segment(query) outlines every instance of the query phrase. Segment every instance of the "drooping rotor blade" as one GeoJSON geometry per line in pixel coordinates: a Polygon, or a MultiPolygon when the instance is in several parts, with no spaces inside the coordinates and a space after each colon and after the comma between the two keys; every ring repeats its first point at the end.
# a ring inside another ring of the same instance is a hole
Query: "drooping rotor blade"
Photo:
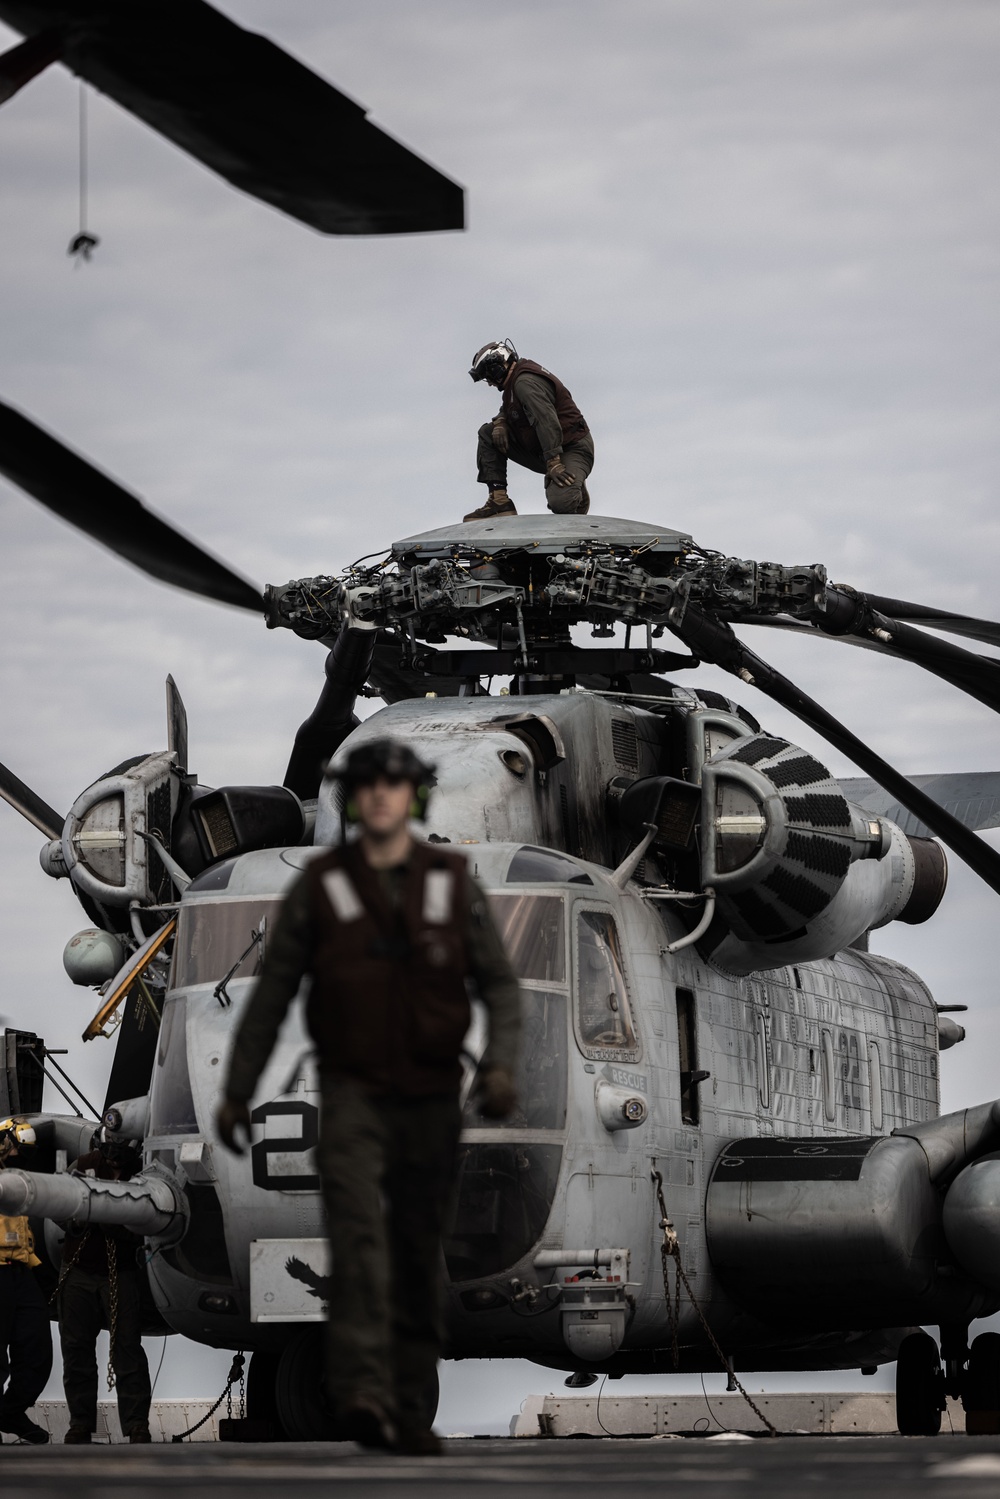
{"type": "Polygon", "coordinates": [[[366,119],[365,109],[264,37],[252,33],[201,0],[0,0],[0,17],[25,35],[56,34],[65,65],[236,187],[326,234],[387,234],[461,229],[465,220],[462,188],[366,119]]]}
{"type": "MultiPolygon", "coordinates": [[[[913,626],[869,608],[865,613],[865,633],[841,633],[783,616],[738,616],[735,623],[784,629],[813,638],[836,640],[915,663],[1000,713],[1000,660],[938,639],[913,626]]],[[[868,605],[872,604],[872,598],[865,596],[868,605]]]]}
{"type": "Polygon", "coordinates": [[[1000,855],[880,756],[792,682],[744,646],[726,624],[710,617],[694,604],[688,605],[682,622],[672,627],[702,660],[716,663],[784,706],[857,764],[919,819],[989,885],[1000,894],[1000,855]]]}
{"type": "Polygon", "coordinates": [[[188,724],[186,710],[179,690],[172,676],[168,674],[166,678],[166,692],[168,743],[168,750],[175,753],[177,769],[185,773],[188,768],[188,724]]]}
{"type": "MultiPolygon", "coordinates": [[[[911,776],[907,778],[964,825],[974,831],[1000,827],[1000,771],[949,773],[911,776]]],[[[869,778],[838,778],[846,797],[870,813],[887,817],[898,824],[909,836],[923,837],[930,836],[930,830],[892,794],[869,778]]]]}
{"type": "Polygon", "coordinates": [[[328,655],[325,667],[326,678],[314,711],[300,726],[296,734],[283,784],[303,801],[318,796],[326,763],[358,722],[353,711],[357,696],[369,674],[378,631],[365,629],[343,629],[328,655]]]}
{"type": "Polygon", "coordinates": [[[987,644],[1000,646],[1000,623],[983,620],[921,605],[886,597],[867,594],[866,599],[871,608],[891,619],[922,625],[930,628],[980,641],[987,644]]]}
{"type": "Polygon", "coordinates": [[[6,767],[0,763],[0,795],[41,832],[51,839],[60,837],[65,819],[59,814],[6,767]]]}
{"type": "Polygon", "coordinates": [[[144,506],[138,499],[12,407],[0,402],[0,473],[48,509],[154,578],[210,599],[259,613],[263,611],[262,592],[144,506]]]}

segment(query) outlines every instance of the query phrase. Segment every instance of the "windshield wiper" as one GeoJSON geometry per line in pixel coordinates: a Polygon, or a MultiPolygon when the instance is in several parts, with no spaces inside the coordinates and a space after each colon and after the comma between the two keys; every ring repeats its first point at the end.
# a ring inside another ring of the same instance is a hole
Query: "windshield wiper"
{"type": "Polygon", "coordinates": [[[263,942],[265,930],[265,924],[262,920],[260,928],[254,931],[250,944],[237,960],[233,964],[229,970],[213,991],[214,996],[222,1007],[230,1007],[231,1001],[227,987],[238,970],[254,950],[257,945],[263,942]]]}

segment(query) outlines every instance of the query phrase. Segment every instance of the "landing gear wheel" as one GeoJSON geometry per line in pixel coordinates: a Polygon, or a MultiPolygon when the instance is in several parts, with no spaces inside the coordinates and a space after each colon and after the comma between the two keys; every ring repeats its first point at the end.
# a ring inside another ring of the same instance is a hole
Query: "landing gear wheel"
{"type": "Polygon", "coordinates": [[[333,1412],[326,1398],[324,1372],[325,1356],[323,1328],[311,1327],[296,1334],[283,1350],[278,1363],[275,1382],[275,1399],[280,1422],[289,1439],[298,1441],[331,1440],[333,1431],[333,1412]]]}
{"type": "Polygon", "coordinates": [[[273,1429],[276,1440],[284,1440],[286,1435],[278,1412],[276,1396],[277,1373],[281,1355],[271,1351],[258,1350],[251,1355],[246,1380],[246,1412],[248,1419],[263,1428],[269,1427],[273,1429]]]}
{"type": "Polygon", "coordinates": [[[1000,1434],[1000,1333],[988,1332],[975,1337],[970,1349],[967,1372],[963,1383],[962,1400],[966,1415],[966,1430],[969,1435],[988,1434],[1000,1434]]]}
{"type": "Polygon", "coordinates": [[[896,1418],[899,1432],[904,1435],[927,1436],[939,1434],[941,1424],[941,1416],[944,1405],[943,1378],[937,1344],[930,1335],[920,1332],[907,1336],[900,1345],[897,1357],[896,1384],[896,1418]]]}

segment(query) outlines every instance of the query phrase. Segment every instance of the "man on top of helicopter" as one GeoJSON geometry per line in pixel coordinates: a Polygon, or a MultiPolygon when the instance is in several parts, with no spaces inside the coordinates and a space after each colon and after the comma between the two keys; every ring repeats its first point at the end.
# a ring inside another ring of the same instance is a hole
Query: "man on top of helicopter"
{"type": "Polygon", "coordinates": [[[387,738],[354,748],[339,773],[344,819],[359,826],[360,835],[310,862],[285,899],[235,1039],[217,1125],[224,1144],[240,1151],[236,1130],[249,1134],[249,1102],[302,978],[311,976],[306,1018],[316,1047],[323,1096],[318,1157],[335,1271],[328,1317],[328,1394],[335,1411],[334,1436],[420,1455],[440,1450],[432,1424],[440,1350],[441,1238],[453,1183],[460,1119],[461,1053],[470,1018],[466,979],[472,978],[489,1015],[489,1044],[480,1066],[478,1108],[487,1117],[504,1118],[517,1103],[513,1078],[521,1025],[518,983],[496,932],[485,896],[462,853],[413,838],[408,822],[424,816],[433,775],[409,748],[387,738]]]}
{"type": "Polygon", "coordinates": [[[506,489],[508,459],[545,476],[545,495],[549,510],[558,514],[586,514],[590,507],[586,481],[593,467],[595,449],[589,427],[566,386],[556,376],[536,362],[519,356],[510,340],[489,342],[476,353],[469,373],[474,382],[483,380],[502,392],[500,412],[478,430],[478,482],[487,485],[489,493],[485,504],[463,517],[465,522],[517,514],[506,489]]]}

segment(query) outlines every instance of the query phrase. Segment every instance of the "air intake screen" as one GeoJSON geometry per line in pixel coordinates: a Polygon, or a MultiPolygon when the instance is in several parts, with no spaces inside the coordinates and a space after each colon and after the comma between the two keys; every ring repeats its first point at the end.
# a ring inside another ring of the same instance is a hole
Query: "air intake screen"
{"type": "Polygon", "coordinates": [[[205,798],[207,804],[196,808],[196,814],[200,820],[213,857],[223,857],[237,851],[239,844],[232,821],[224,801],[220,798],[205,798]]]}

